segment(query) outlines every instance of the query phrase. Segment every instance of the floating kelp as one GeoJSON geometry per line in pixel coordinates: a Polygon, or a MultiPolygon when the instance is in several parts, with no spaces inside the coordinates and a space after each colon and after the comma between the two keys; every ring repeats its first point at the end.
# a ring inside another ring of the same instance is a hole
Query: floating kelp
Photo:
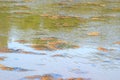
{"type": "Polygon", "coordinates": [[[110,16],[96,16],[90,17],[90,21],[99,21],[108,22],[114,20],[119,20],[120,18],[115,16],[116,15],[112,15],[110,16]]]}
{"type": "Polygon", "coordinates": [[[35,0],[33,0],[22,0],[25,2],[31,2],[35,0]]]}
{"type": "Polygon", "coordinates": [[[15,10],[22,10],[22,11],[26,10],[30,10],[30,8],[28,6],[24,5],[18,5],[14,4],[16,5],[10,7],[15,10]]]}
{"type": "Polygon", "coordinates": [[[120,13],[120,8],[112,8],[112,11],[119,11],[120,13]]]}
{"type": "MultiPolygon", "coordinates": [[[[44,32],[43,29],[46,30],[48,30],[54,32],[59,32],[63,31],[66,32],[71,31],[75,29],[80,27],[80,25],[82,25],[86,23],[86,19],[84,18],[82,18],[78,16],[68,16],[56,14],[57,15],[47,13],[41,14],[37,14],[33,12],[29,14],[29,11],[22,12],[21,11],[19,12],[12,12],[16,14],[12,15],[13,17],[17,17],[11,20],[14,22],[14,25],[19,26],[18,29],[26,31],[29,30],[38,30],[38,28],[40,32],[42,31],[44,32]],[[28,16],[25,16],[23,15],[27,15],[28,16]],[[28,14],[26,13],[28,12],[28,14]]],[[[46,33],[44,33],[42,33],[44,34],[46,33]]]]}
{"type": "Polygon", "coordinates": [[[8,67],[1,64],[0,63],[0,68],[1,70],[5,70],[12,71],[14,69],[12,67],[8,67]]]}
{"type": "MultiPolygon", "coordinates": [[[[47,74],[42,76],[41,75],[28,76],[24,78],[19,80],[88,80],[88,79],[84,79],[84,78],[68,78],[68,79],[63,79],[62,76],[58,74],[54,74],[54,75],[53,74],[47,74]]],[[[89,80],[90,80],[90,79],[89,80]]]]}
{"type": "Polygon", "coordinates": [[[5,53],[3,54],[8,53],[25,53],[26,54],[28,53],[31,54],[29,53],[33,54],[33,53],[26,51],[25,51],[21,49],[14,49],[4,48],[0,48],[0,54],[1,54],[5,53]]]}
{"type": "Polygon", "coordinates": [[[49,19],[50,21],[51,19],[51,23],[55,23],[57,24],[53,26],[60,27],[74,27],[78,25],[79,24],[85,23],[87,21],[85,19],[78,16],[70,16],[58,15],[44,14],[39,15],[42,17],[46,17],[43,19],[48,19],[48,20],[50,23],[49,19]]]}
{"type": "Polygon", "coordinates": [[[108,49],[107,49],[103,47],[99,47],[97,48],[99,51],[108,52],[108,49]]]}
{"type": "Polygon", "coordinates": [[[11,49],[5,48],[0,48],[0,53],[11,53],[13,51],[11,49]]]}
{"type": "MultiPolygon", "coordinates": [[[[81,13],[86,13],[84,14],[89,13],[92,11],[97,10],[97,11],[101,9],[102,8],[103,10],[106,5],[105,3],[95,2],[85,2],[83,3],[79,2],[75,3],[71,1],[68,2],[62,2],[54,3],[47,6],[50,6],[51,8],[55,8],[54,7],[58,9],[59,10],[63,11],[64,12],[69,12],[76,13],[80,12],[81,13]]],[[[57,11],[57,10],[56,9],[56,11],[57,11]]]]}
{"type": "Polygon", "coordinates": [[[90,32],[88,33],[87,34],[87,35],[92,36],[97,36],[101,34],[98,32],[90,32]]]}
{"type": "Polygon", "coordinates": [[[116,42],[113,43],[116,44],[120,45],[120,41],[118,41],[116,42]]]}
{"type": "Polygon", "coordinates": [[[91,20],[96,21],[105,21],[107,19],[104,17],[91,17],[91,20]]]}
{"type": "Polygon", "coordinates": [[[18,49],[17,50],[6,48],[0,48],[0,54],[5,53],[3,54],[7,53],[11,53],[22,52],[22,50],[18,49]]]}
{"type": "Polygon", "coordinates": [[[52,57],[66,57],[64,55],[60,54],[56,54],[52,55],[52,57]]]}
{"type": "Polygon", "coordinates": [[[18,14],[23,15],[32,14],[32,12],[26,12],[28,11],[24,12],[23,11],[21,12],[13,12],[14,14],[18,14]]]}
{"type": "Polygon", "coordinates": [[[79,26],[80,25],[85,23],[87,21],[84,19],[79,17],[69,16],[56,15],[52,15],[43,14],[41,15],[40,15],[43,22],[44,20],[43,24],[42,24],[45,29],[48,29],[53,31],[57,31],[64,28],[64,30],[69,30],[69,31],[79,26]]]}
{"type": "Polygon", "coordinates": [[[17,0],[19,1],[15,0],[0,0],[0,3],[13,3],[24,2],[21,0],[17,0]]]}
{"type": "Polygon", "coordinates": [[[47,37],[49,38],[42,38],[34,40],[33,39],[33,44],[31,45],[30,46],[35,49],[38,50],[57,50],[66,49],[73,48],[77,48],[80,46],[74,45],[72,44],[63,40],[57,39],[59,38],[49,37],[51,38],[47,37]]]}
{"type": "Polygon", "coordinates": [[[0,6],[0,9],[3,11],[0,11],[1,12],[6,11],[10,9],[10,7],[6,6],[0,6]]]}
{"type": "Polygon", "coordinates": [[[41,17],[47,17],[51,19],[67,19],[71,18],[82,19],[82,18],[75,16],[70,16],[58,15],[46,14],[40,14],[41,17]]]}
{"type": "Polygon", "coordinates": [[[74,3],[71,1],[67,2],[63,1],[65,2],[60,2],[52,4],[53,6],[55,5],[58,6],[58,5],[62,6],[60,5],[64,6],[68,6],[68,5],[72,7],[87,6],[95,6],[104,7],[106,5],[104,3],[92,2],[82,2],[84,3],[76,2],[78,3],[74,2],[74,3]]]}
{"type": "Polygon", "coordinates": [[[7,57],[0,57],[0,61],[5,61],[3,60],[7,57]]]}
{"type": "Polygon", "coordinates": [[[31,70],[21,68],[19,67],[10,67],[0,64],[0,68],[1,70],[14,71],[29,71],[31,70]]]}
{"type": "Polygon", "coordinates": [[[25,40],[15,40],[15,42],[18,42],[23,44],[29,42],[25,40]]]}

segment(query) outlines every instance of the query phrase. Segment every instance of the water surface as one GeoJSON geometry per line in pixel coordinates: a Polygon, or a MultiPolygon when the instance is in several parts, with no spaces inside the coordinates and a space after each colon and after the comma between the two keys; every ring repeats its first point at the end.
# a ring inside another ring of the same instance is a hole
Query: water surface
{"type": "Polygon", "coordinates": [[[40,0],[42,1],[36,0],[1,0],[0,3],[0,80],[18,80],[25,79],[26,76],[41,75],[47,74],[62,75],[59,77],[65,79],[73,77],[74,78],[79,78],[79,77],[87,79],[96,80],[119,80],[120,78],[119,73],[120,75],[120,13],[120,0],[107,0],[103,1],[99,0],[85,0],[87,1],[81,0],[40,0]]]}

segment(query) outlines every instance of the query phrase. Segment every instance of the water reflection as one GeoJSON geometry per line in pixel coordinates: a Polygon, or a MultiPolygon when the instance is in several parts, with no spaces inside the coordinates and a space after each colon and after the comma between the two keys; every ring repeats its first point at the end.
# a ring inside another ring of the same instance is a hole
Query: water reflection
{"type": "MultiPolygon", "coordinates": [[[[55,72],[59,74],[57,76],[61,73],[65,80],[69,77],[80,77],[82,76],[86,78],[90,77],[94,80],[102,80],[100,79],[110,80],[110,79],[114,80],[119,78],[118,73],[119,75],[120,63],[120,43],[119,45],[120,37],[120,14],[119,16],[120,8],[120,2],[117,0],[114,1],[110,0],[103,1],[99,0],[99,1],[94,0],[90,1],[78,0],[46,0],[42,1],[38,0],[20,0],[16,1],[12,0],[8,1],[2,1],[0,3],[0,56],[5,56],[0,58],[0,74],[2,75],[7,73],[10,78],[13,80],[17,80],[25,76],[33,75],[43,75],[43,74],[55,72]],[[9,76],[11,74],[14,74],[19,77],[9,76]],[[15,72],[23,71],[23,73],[13,73],[15,72]],[[27,74],[24,73],[24,71],[29,71],[31,72],[26,72],[27,74]],[[36,65],[38,64],[45,64],[43,65],[36,65]],[[106,73],[105,76],[101,74],[106,73]],[[100,75],[104,76],[102,79],[100,75]],[[20,67],[14,67],[18,65],[20,67]],[[32,72],[31,70],[36,70],[32,72]],[[9,73],[6,71],[10,71],[9,73]],[[110,75],[110,77],[107,76],[110,75]]],[[[6,80],[6,75],[0,77],[1,80],[6,80]]],[[[36,77],[32,76],[32,78],[36,79],[36,77]]],[[[42,76],[36,76],[40,78],[42,76]]]]}

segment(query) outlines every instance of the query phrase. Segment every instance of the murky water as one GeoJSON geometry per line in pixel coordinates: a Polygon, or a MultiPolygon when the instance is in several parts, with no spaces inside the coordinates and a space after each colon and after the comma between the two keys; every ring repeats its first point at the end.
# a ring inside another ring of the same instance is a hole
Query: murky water
{"type": "MultiPolygon", "coordinates": [[[[36,79],[43,75],[47,74],[52,75],[55,79],[60,78],[66,79],[71,78],[83,78],[93,80],[119,80],[120,78],[119,74],[120,74],[120,0],[104,0],[106,1],[100,0],[0,0],[0,80],[40,80],[36,79]],[[25,77],[29,76],[33,76],[38,74],[39,76],[30,79],[25,77]]],[[[48,80],[50,79],[45,79],[48,80]]]]}

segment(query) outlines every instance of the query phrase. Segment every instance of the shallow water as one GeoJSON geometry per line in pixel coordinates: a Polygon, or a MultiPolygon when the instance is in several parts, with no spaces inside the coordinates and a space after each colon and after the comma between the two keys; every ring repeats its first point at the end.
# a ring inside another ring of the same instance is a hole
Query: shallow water
{"type": "Polygon", "coordinates": [[[107,0],[103,1],[97,0],[85,0],[87,1],[81,0],[40,0],[42,1],[36,0],[0,0],[0,58],[0,80],[23,80],[27,76],[50,74],[55,75],[60,75],[59,77],[64,79],[71,78],[79,78],[79,77],[87,79],[96,80],[119,80],[120,78],[119,73],[120,75],[120,13],[120,0],[107,0]]]}

